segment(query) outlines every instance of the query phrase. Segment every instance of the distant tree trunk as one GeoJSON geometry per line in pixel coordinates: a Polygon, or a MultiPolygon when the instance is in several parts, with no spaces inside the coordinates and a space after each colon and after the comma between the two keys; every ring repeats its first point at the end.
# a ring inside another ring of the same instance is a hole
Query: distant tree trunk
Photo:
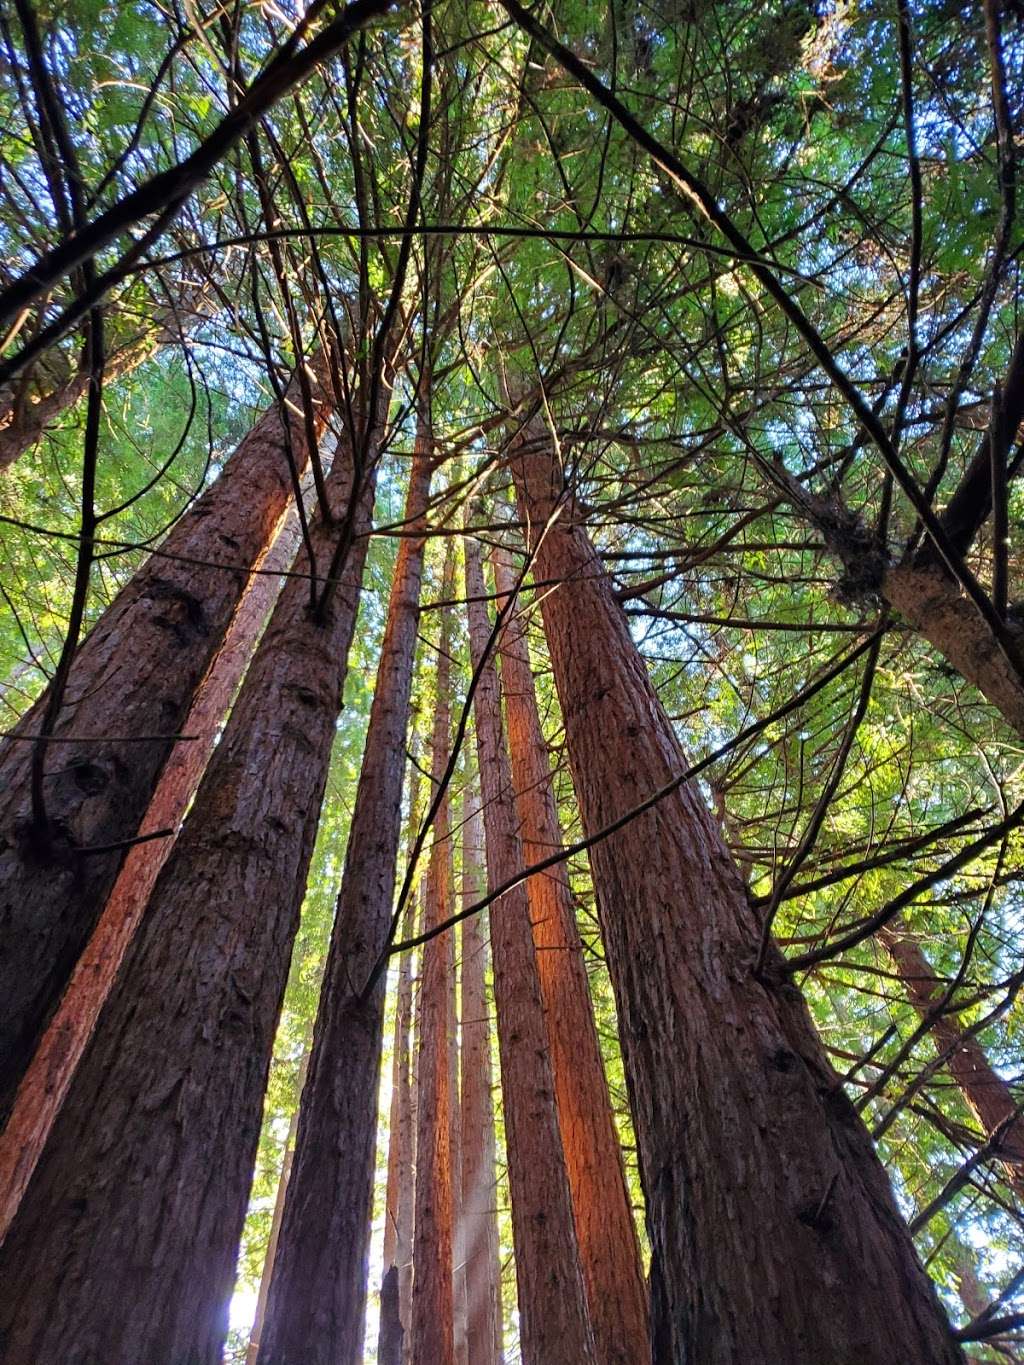
{"type": "MultiPolygon", "coordinates": [[[[173,846],[173,838],[149,840],[130,849],[94,931],[76,965],[62,999],[21,1080],[8,1123],[0,1134],[0,1242],[8,1229],[97,1020],[111,989],[160,871],[173,846]]],[[[143,834],[179,826],[218,737],[218,732],[250,658],[257,637],[282,583],[272,570],[287,570],[298,545],[298,520],[293,514],[246,590],[220,649],[198,691],[183,728],[196,739],[177,743],[162,771],[139,833],[143,834]]]]}
{"type": "MultiPolygon", "coordinates": [[[[424,540],[419,534],[400,537],[385,632],[335,920],[323,983],[288,1195],[259,1359],[267,1365],[355,1365],[363,1359],[368,1247],[372,1209],[378,1098],[386,983],[384,976],[364,1000],[364,986],[385,944],[392,908],[399,841],[409,708],[417,635],[424,540]]],[[[429,493],[432,457],[426,433],[421,429],[411,471],[405,518],[421,526],[429,493]]]]}
{"type": "MultiPolygon", "coordinates": [[[[407,953],[400,957],[392,1067],[392,1087],[389,1128],[390,1135],[387,1175],[378,1365],[402,1365],[405,1334],[408,1329],[409,1293],[403,1293],[404,1273],[411,1264],[411,1222],[407,1198],[413,1179],[410,1082],[410,1031],[412,1000],[411,956],[407,953]]],[[[411,916],[407,913],[405,923],[411,927],[411,916]]]]}
{"type": "Polygon", "coordinates": [[[303,1054],[298,1073],[294,1107],[285,1143],[281,1170],[277,1186],[271,1225],[258,1291],[256,1307],[245,1359],[246,1365],[255,1365],[266,1314],[266,1308],[276,1255],[288,1186],[294,1157],[294,1148],[302,1093],[308,1069],[309,1051],[303,1054]]]}
{"type": "MultiPolygon", "coordinates": [[[[485,987],[487,949],[481,918],[475,915],[461,923],[461,1098],[463,1145],[462,1179],[467,1298],[467,1353],[471,1365],[498,1365],[503,1360],[496,1194],[495,1146],[490,1045],[490,1028],[485,987]]],[[[482,820],[475,792],[463,829],[463,906],[470,905],[484,893],[482,820]]]]}
{"type": "MultiPolygon", "coordinates": [[[[519,1306],[522,1360],[528,1365],[546,1365],[550,1361],[595,1362],[595,1357],[555,1103],[553,1078],[525,886],[520,885],[496,902],[490,916],[494,979],[519,1306]]],[[[498,679],[493,657],[482,663],[490,631],[484,598],[485,592],[477,542],[464,538],[471,658],[480,676],[474,700],[489,885],[491,889],[519,871],[523,865],[512,800],[511,776],[500,710],[498,679]]]]}
{"type": "MultiPolygon", "coordinates": [[[[38,733],[48,694],[44,694],[16,725],[17,740],[0,742],[0,938],[6,946],[0,962],[0,1115],[6,1118],[15,1089],[108,896],[124,856],[123,849],[84,854],[79,850],[120,844],[136,835],[161,769],[186,716],[194,694],[222,640],[247,583],[250,569],[266,550],[288,500],[292,484],[284,454],[285,418],[274,404],[242,442],[218,478],[110,605],[83,643],[72,664],[66,702],[48,749],[45,795],[51,836],[48,847],[41,845],[31,821],[29,779],[33,745],[26,738],[38,733]]],[[[302,413],[288,410],[291,448],[301,466],[309,459],[302,413]]]]}
{"type": "MultiPolygon", "coordinates": [[[[327,776],[372,513],[373,467],[358,491],[352,545],[326,611],[310,610],[310,584],[301,576],[288,579],[179,837],[167,862],[0,1256],[0,1358],[4,1365],[67,1365],[71,1360],[179,1365],[214,1365],[220,1361],[274,1035],[327,776]]],[[[354,460],[348,445],[336,454],[329,481],[334,506],[344,508],[352,490],[354,460]]],[[[340,531],[318,520],[311,531],[319,563],[327,563],[340,531]]]]}
{"type": "MultiPolygon", "coordinates": [[[[597,1358],[608,1365],[635,1365],[650,1360],[646,1287],[600,1047],[566,866],[563,862],[526,882],[530,916],[547,1023],[558,1113],[597,1358]]],[[[539,862],[560,848],[562,841],[522,615],[512,616],[498,641],[516,810],[525,865],[539,862]]],[[[515,581],[507,551],[496,550],[492,557],[499,601],[510,597],[515,581]]]]}
{"type": "Polygon", "coordinates": [[[900,927],[890,925],[880,930],[880,937],[893,961],[913,1006],[922,1019],[929,1023],[929,1031],[945,1061],[946,1068],[988,1138],[999,1133],[997,1153],[1006,1170],[1008,1182],[1018,1195],[1024,1200],[1024,1123],[1010,1088],[992,1067],[976,1038],[965,1035],[958,1025],[955,1014],[935,1013],[943,1001],[945,988],[913,935],[900,927]]]}
{"type": "MultiPolygon", "coordinates": [[[[447,1034],[449,1077],[450,1158],[452,1191],[453,1336],[455,1365],[467,1365],[467,1318],[468,1312],[462,1191],[462,1128],[459,1089],[459,1052],[458,968],[456,950],[456,935],[454,931],[445,935],[449,952],[448,975],[449,988],[447,1034]]],[[[459,827],[461,809],[457,807],[453,827],[459,827]]],[[[454,911],[454,890],[450,909],[454,911]]]]}
{"type": "MultiPolygon", "coordinates": [[[[753,975],[760,929],[739,874],[697,788],[679,788],[590,850],[598,903],[620,1025],[652,1245],[652,1341],[655,1360],[721,1365],[768,1361],[800,1365],[950,1365],[963,1359],[901,1218],[866,1131],[828,1064],[802,999],[772,950],[763,980],[753,975]]],[[[686,766],[678,741],[654,691],[610,582],[567,497],[545,433],[533,432],[512,451],[522,516],[534,529],[536,579],[563,585],[543,595],[542,612],[565,724],[568,754],[584,826],[594,834],[663,787],[686,766]]]]}
{"type": "MultiPolygon", "coordinates": [[[[450,1137],[450,1078],[446,1037],[449,1007],[449,935],[440,935],[424,945],[422,961],[417,1072],[416,1200],[415,1206],[410,1350],[412,1365],[454,1365],[453,1292],[453,1203],[450,1137]]],[[[446,794],[437,809],[425,893],[424,928],[429,930],[448,918],[451,912],[451,853],[448,799],[446,794]]],[[[449,608],[443,609],[436,677],[436,694],[432,744],[432,779],[436,788],[443,776],[449,756],[450,736],[449,700],[451,631],[449,608]]],[[[451,552],[449,548],[442,597],[451,597],[451,552]]]]}

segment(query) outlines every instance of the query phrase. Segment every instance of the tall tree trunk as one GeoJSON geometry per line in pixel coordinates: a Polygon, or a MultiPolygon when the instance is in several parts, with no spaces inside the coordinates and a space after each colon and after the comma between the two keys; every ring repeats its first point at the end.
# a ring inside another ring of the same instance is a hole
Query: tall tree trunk
{"type": "MultiPolygon", "coordinates": [[[[148,1365],[214,1365],[220,1358],[274,1035],[321,805],[353,628],[373,502],[373,472],[358,490],[352,547],[325,612],[310,610],[310,584],[300,575],[286,583],[174,849],[160,874],[144,918],[0,1255],[0,1358],[4,1365],[63,1365],[79,1361],[146,1361],[148,1365]]],[[[348,446],[336,454],[329,482],[335,507],[344,507],[352,490],[353,460],[348,446]]],[[[340,531],[319,521],[311,532],[319,563],[327,561],[340,531]]]]}
{"type": "MultiPolygon", "coordinates": [[[[490,916],[494,979],[520,1318],[521,1352],[525,1365],[545,1365],[552,1361],[594,1362],[595,1357],[555,1103],[553,1078],[525,886],[519,885],[495,903],[490,916]]],[[[489,888],[493,888],[522,869],[522,853],[513,806],[511,777],[500,710],[498,679],[493,657],[483,660],[490,632],[479,549],[474,539],[464,538],[471,658],[479,677],[474,704],[483,807],[489,888]]]]}
{"type": "MultiPolygon", "coordinates": [[[[386,625],[336,915],[324,977],[292,1173],[259,1358],[266,1365],[354,1365],[363,1357],[368,1242],[372,1212],[378,1097],[386,982],[384,976],[364,999],[364,987],[386,940],[394,896],[410,699],[417,635],[424,541],[420,534],[400,537],[386,625]]],[[[410,475],[405,517],[421,527],[429,492],[432,458],[426,432],[421,429],[410,475]]]]}
{"type": "Polygon", "coordinates": [[[303,466],[309,457],[301,411],[271,406],[238,448],[220,476],[115,599],[83,643],[72,664],[66,702],[48,748],[45,800],[52,838],[42,847],[31,820],[29,779],[33,745],[47,701],[47,693],[21,718],[13,739],[0,744],[0,938],[6,946],[0,962],[0,1118],[6,1117],[15,1089],[115,881],[124,849],[85,854],[79,850],[115,846],[136,835],[156,781],[198,686],[219,647],[247,583],[250,569],[266,550],[288,500],[292,482],[285,457],[286,421],[295,458],[303,466]]]}
{"type": "MultiPolygon", "coordinates": [[[[656,1361],[730,1365],[762,1360],[804,1365],[951,1365],[964,1359],[912,1245],[866,1131],[828,1064],[802,999],[772,950],[763,978],[754,975],[760,931],[739,874],[698,789],[686,785],[591,849],[600,917],[618,1011],[652,1246],[652,1341],[656,1361]]],[[[584,826],[593,835],[665,786],[685,768],[684,758],[596,553],[579,525],[545,435],[534,434],[513,451],[512,470],[537,551],[536,578],[563,585],[543,596],[542,612],[566,729],[567,750],[584,826]]]]}
{"type": "Polygon", "coordinates": [[[959,1027],[955,1015],[940,1012],[946,990],[913,935],[898,926],[889,925],[880,931],[880,937],[893,961],[913,1006],[921,1018],[929,1024],[929,1030],[940,1052],[945,1058],[945,1066],[987,1136],[999,1133],[998,1154],[1005,1167],[1008,1181],[1017,1194],[1024,1200],[1024,1123],[1010,1088],[992,1067],[976,1038],[965,1035],[959,1027]]]}
{"type": "Polygon", "coordinates": [[[302,1056],[297,1079],[294,1108],[286,1137],[281,1170],[277,1186],[271,1225],[258,1291],[255,1311],[244,1365],[255,1365],[266,1315],[267,1304],[285,1205],[285,1200],[294,1158],[294,1150],[302,1093],[308,1069],[309,1055],[307,1050],[302,1056]]]}
{"type": "MultiPolygon", "coordinates": [[[[562,863],[529,879],[526,885],[554,1077],[556,1101],[597,1358],[603,1365],[635,1365],[650,1360],[646,1287],[599,1042],[566,865],[562,863]]],[[[561,847],[562,841],[523,619],[519,612],[508,621],[498,642],[510,757],[524,864],[540,862],[561,847]]],[[[499,601],[509,598],[515,583],[507,551],[496,550],[492,557],[499,601]]]]}
{"type": "MultiPolygon", "coordinates": [[[[400,957],[393,1053],[385,1221],[378,1358],[379,1365],[402,1365],[404,1337],[408,1329],[408,1294],[403,1292],[403,1273],[411,1264],[411,1221],[407,1196],[412,1184],[412,1151],[409,1036],[412,1001],[411,956],[407,953],[400,957]]],[[[411,924],[411,915],[406,914],[406,925],[411,924]]]]}
{"type": "MultiPolygon", "coordinates": [[[[495,1147],[489,1019],[485,989],[487,947],[480,916],[472,916],[461,924],[461,1098],[463,1145],[462,1179],[467,1298],[467,1354],[471,1365],[499,1365],[503,1358],[496,1197],[495,1147]]],[[[475,792],[463,829],[463,862],[462,905],[467,906],[483,895],[483,827],[475,792]]]]}
{"type": "MultiPolygon", "coordinates": [[[[456,950],[456,935],[454,930],[444,936],[448,945],[448,1005],[447,1038],[449,1077],[450,1158],[452,1194],[453,1337],[455,1365],[467,1365],[467,1318],[468,1312],[462,1191],[462,1143],[463,1137],[459,1090],[459,1040],[458,969],[456,950]]],[[[453,827],[458,829],[460,809],[457,805],[453,827]]],[[[454,893],[450,909],[454,911],[454,893]]]]}
{"type": "MultiPolygon", "coordinates": [[[[74,969],[65,992],[20,1083],[8,1123],[0,1134],[0,1243],[10,1225],[85,1048],[140,921],[158,875],[174,844],[171,838],[157,838],[130,848],[97,925],[74,969]]],[[[298,521],[293,512],[247,589],[217,655],[199,689],[185,723],[184,732],[197,738],[177,743],[162,771],[139,833],[178,828],[217,740],[219,731],[281,582],[273,570],[288,570],[298,545],[298,521]]]]}
{"type": "MultiPolygon", "coordinates": [[[[413,1365],[454,1365],[453,1290],[453,1201],[450,1141],[450,1076],[446,1039],[449,1005],[449,935],[441,935],[425,943],[422,962],[417,1067],[416,1189],[410,1353],[413,1365]]],[[[438,806],[433,825],[433,840],[425,892],[424,928],[430,930],[451,916],[451,854],[448,797],[445,793],[438,806]]],[[[436,678],[436,695],[432,745],[432,780],[436,789],[447,767],[450,742],[450,711],[449,702],[451,634],[450,609],[443,609],[436,678]]],[[[442,597],[451,598],[451,550],[449,546],[442,597]]]]}

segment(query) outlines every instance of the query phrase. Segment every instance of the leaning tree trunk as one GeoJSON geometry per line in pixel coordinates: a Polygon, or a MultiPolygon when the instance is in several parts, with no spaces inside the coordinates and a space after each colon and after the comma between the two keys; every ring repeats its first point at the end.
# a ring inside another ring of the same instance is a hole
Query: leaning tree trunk
{"type": "MultiPolygon", "coordinates": [[[[357,1365],[363,1355],[368,1243],[372,1213],[378,1095],[386,978],[364,996],[364,987],[386,942],[394,892],[410,699],[417,635],[424,538],[418,534],[401,536],[336,915],[323,983],[289,1189],[258,1360],[270,1365],[357,1365]]],[[[422,429],[410,476],[405,517],[413,529],[421,527],[429,492],[432,455],[422,429]]]]}
{"type": "MultiPolygon", "coordinates": [[[[426,942],[422,958],[417,1069],[416,1192],[413,1243],[413,1271],[410,1352],[411,1365],[454,1365],[453,1290],[453,1201],[450,1144],[450,1078],[446,1036],[449,1006],[449,948],[446,934],[426,942]]],[[[451,916],[451,853],[448,798],[445,792],[439,801],[433,823],[433,839],[424,898],[424,929],[432,930],[451,916]]],[[[451,633],[450,609],[443,609],[436,678],[436,694],[432,746],[432,782],[436,791],[444,775],[449,756],[450,734],[449,698],[451,633]]],[[[451,549],[445,567],[443,597],[451,597],[451,549]]]]}
{"type": "MultiPolygon", "coordinates": [[[[453,1341],[455,1365],[467,1365],[467,1324],[468,1312],[462,1191],[463,1134],[459,1090],[459,1065],[460,1061],[458,991],[458,968],[456,952],[456,934],[454,930],[445,935],[448,948],[448,997],[447,1028],[449,1107],[450,1136],[449,1141],[452,1194],[453,1341]]],[[[460,808],[457,804],[453,826],[458,829],[460,808]]]]}
{"type": "MultiPolygon", "coordinates": [[[[162,870],[143,920],[0,1256],[0,1360],[5,1365],[66,1365],[72,1361],[146,1362],[150,1365],[213,1365],[220,1359],[275,1030],[324,790],[355,616],[372,508],[374,476],[371,471],[357,490],[353,544],[325,611],[310,610],[310,582],[298,575],[285,585],[173,852],[162,870]]],[[[335,506],[344,506],[353,489],[351,449],[338,450],[329,482],[335,506]]],[[[312,530],[318,564],[327,560],[340,530],[321,521],[312,530]]]]}
{"type": "Polygon", "coordinates": [[[913,1006],[929,1030],[945,1062],[945,1067],[988,1138],[997,1137],[995,1153],[1004,1166],[1009,1183],[1020,1198],[1024,1199],[1024,1119],[1006,1081],[994,1070],[977,1039],[962,1032],[954,1016],[942,1012],[945,989],[914,937],[899,926],[890,925],[880,930],[880,938],[892,959],[913,1006]]]}
{"type": "MultiPolygon", "coordinates": [[[[174,844],[172,838],[153,838],[129,849],[106,904],[72,974],[66,990],[20,1082],[7,1125],[0,1134],[0,1243],[6,1234],[125,955],[141,919],[157,877],[174,844]]],[[[185,723],[185,733],[195,738],[177,743],[164,767],[140,828],[140,835],[178,828],[202,775],[261,628],[281,585],[275,571],[287,571],[298,545],[298,520],[292,515],[246,590],[219,651],[197,692],[185,723]]]]}
{"type": "MultiPolygon", "coordinates": [[[[495,902],[490,915],[494,978],[518,1292],[522,1360],[528,1365],[547,1365],[551,1361],[596,1362],[554,1096],[554,1085],[525,886],[519,885],[495,902]]],[[[489,890],[515,875],[524,865],[512,800],[511,776],[500,710],[499,683],[493,659],[485,656],[490,633],[479,547],[470,536],[464,538],[471,657],[475,676],[479,675],[474,704],[483,806],[489,890]]]]}
{"type": "Polygon", "coordinates": [[[0,745],[0,942],[0,1118],[6,1116],[15,1089],[113,885],[125,851],[118,846],[136,834],[157,779],[194,694],[222,640],[255,563],[265,551],[287,503],[292,483],[285,455],[286,437],[300,467],[309,457],[302,414],[289,405],[287,414],[274,404],[232,455],[221,475],[114,600],[80,647],[72,663],[65,703],[48,747],[45,799],[50,838],[40,843],[30,812],[31,751],[49,695],[44,693],[13,731],[18,738],[0,745]],[[82,852],[114,845],[108,852],[82,852]]]}
{"type": "MultiPolygon", "coordinates": [[[[599,910],[618,1011],[652,1247],[652,1335],[655,1360],[721,1365],[773,1360],[798,1365],[950,1365],[964,1359],[914,1249],[866,1131],[828,1064],[804,1004],[773,948],[766,973],[755,977],[760,930],[735,865],[697,787],[683,785],[590,849],[599,910]]],[[[585,829],[592,836],[635,808],[685,770],[685,761],[598,557],[575,516],[545,434],[534,434],[512,452],[522,518],[532,526],[536,579],[562,586],[544,592],[542,613],[565,725],[568,755],[585,829]]]]}
{"type": "MultiPolygon", "coordinates": [[[[410,1035],[412,995],[411,957],[407,952],[400,959],[392,1065],[392,1088],[389,1121],[389,1138],[379,1336],[377,1352],[379,1365],[402,1365],[405,1334],[408,1328],[408,1293],[403,1293],[403,1270],[411,1261],[411,1221],[407,1196],[412,1182],[412,1150],[410,1076],[410,1035]]],[[[405,922],[411,928],[411,916],[407,911],[405,922]]],[[[415,799],[410,805],[415,811],[415,799]]]]}
{"type": "MultiPolygon", "coordinates": [[[[462,1177],[464,1242],[466,1259],[467,1310],[467,1354],[471,1365],[499,1365],[503,1358],[496,1196],[496,1169],[489,1017],[485,990],[486,942],[480,917],[474,915],[461,923],[461,1100],[463,1143],[462,1177]]],[[[465,799],[473,805],[463,827],[463,866],[462,903],[465,908],[481,896],[484,890],[482,868],[484,835],[476,794],[465,799]]]]}
{"type": "MultiPolygon", "coordinates": [[[[527,881],[527,895],[548,1032],[559,1121],[597,1358],[607,1365],[635,1365],[650,1360],[647,1297],[635,1224],[629,1199],[566,866],[562,862],[527,881]]],[[[525,864],[540,862],[561,847],[562,841],[522,614],[510,618],[498,643],[515,801],[525,864]]],[[[515,581],[507,552],[497,549],[492,556],[499,602],[509,600],[515,581]]]]}

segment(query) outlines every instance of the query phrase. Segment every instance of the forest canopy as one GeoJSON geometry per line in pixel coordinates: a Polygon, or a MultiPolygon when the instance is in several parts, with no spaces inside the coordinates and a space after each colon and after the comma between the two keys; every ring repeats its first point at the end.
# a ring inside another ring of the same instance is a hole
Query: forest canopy
{"type": "Polygon", "coordinates": [[[0,5],[0,1257],[0,1364],[494,1365],[498,1361],[913,1365],[1024,1360],[1024,1044],[1021,859],[1024,848],[1024,333],[1021,314],[1024,10],[1018,0],[612,0],[312,1],[10,0],[0,5]]]}

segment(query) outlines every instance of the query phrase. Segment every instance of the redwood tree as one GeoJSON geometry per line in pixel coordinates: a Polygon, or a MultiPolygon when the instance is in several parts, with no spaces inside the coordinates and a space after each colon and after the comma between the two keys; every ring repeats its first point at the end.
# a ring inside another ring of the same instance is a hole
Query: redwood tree
{"type": "MultiPolygon", "coordinates": [[[[50,695],[48,690],[25,715],[0,750],[0,935],[7,946],[0,963],[0,1115],[5,1116],[16,1086],[112,886],[124,854],[123,843],[135,836],[159,773],[186,716],[193,694],[221,643],[254,564],[267,549],[292,489],[286,444],[300,469],[309,458],[304,417],[291,400],[271,406],[236,450],[221,474],[106,610],[73,658],[63,705],[47,749],[44,787],[46,829],[40,829],[31,809],[32,736],[37,735],[50,695]]],[[[326,417],[326,393],[319,408],[318,422],[326,417]]]]}
{"type": "MultiPolygon", "coordinates": [[[[566,866],[561,862],[525,883],[545,1012],[559,1120],[583,1273],[599,1362],[641,1362],[649,1358],[647,1297],[635,1224],[629,1200],[566,866]]],[[[525,866],[542,861],[563,846],[522,611],[511,615],[499,640],[502,685],[516,807],[525,866]]],[[[499,601],[509,601],[515,582],[508,553],[498,549],[491,554],[499,601]]]]}
{"type": "MultiPolygon", "coordinates": [[[[520,1317],[520,1345],[525,1365],[540,1365],[557,1357],[582,1362],[596,1361],[554,1095],[554,1084],[525,886],[518,885],[496,902],[490,916],[495,997],[520,1317]]],[[[490,633],[478,544],[468,535],[464,542],[471,660],[478,679],[474,702],[489,891],[522,869],[522,852],[512,799],[512,781],[500,709],[499,681],[493,657],[486,654],[490,633]]]]}
{"type": "MultiPolygon", "coordinates": [[[[746,899],[743,882],[698,788],[683,783],[591,849],[600,918],[615,992],[651,1240],[652,1337],[655,1359],[731,1364],[759,1359],[818,1365],[960,1362],[963,1358],[899,1214],[871,1141],[823,1053],[804,1004],[773,949],[765,972],[755,974],[761,928],[746,899]]],[[[566,729],[567,750],[584,826],[592,836],[622,818],[686,771],[683,753],[649,679],[609,580],[584,530],[544,431],[535,422],[511,458],[523,518],[530,520],[537,580],[560,585],[542,596],[543,619],[566,729]]]]}
{"type": "Polygon", "coordinates": [[[220,1359],[274,1033],[322,799],[359,593],[374,494],[375,459],[358,471],[350,439],[340,441],[328,483],[338,521],[314,523],[311,542],[319,563],[328,560],[347,524],[355,534],[332,592],[312,606],[305,551],[280,596],[185,825],[153,891],[147,911],[0,1255],[0,1337],[5,1365],[48,1365],[81,1359],[209,1362],[220,1359]]]}
{"type": "MultiPolygon", "coordinates": [[[[401,821],[401,801],[425,539],[420,533],[400,536],[380,661],[317,1020],[292,1169],[259,1357],[267,1365],[339,1365],[362,1360],[369,1234],[372,1208],[378,1089],[384,1016],[384,979],[365,995],[364,987],[385,943],[391,916],[401,821]]],[[[409,532],[423,527],[433,459],[427,428],[420,424],[404,514],[409,532]]]]}

